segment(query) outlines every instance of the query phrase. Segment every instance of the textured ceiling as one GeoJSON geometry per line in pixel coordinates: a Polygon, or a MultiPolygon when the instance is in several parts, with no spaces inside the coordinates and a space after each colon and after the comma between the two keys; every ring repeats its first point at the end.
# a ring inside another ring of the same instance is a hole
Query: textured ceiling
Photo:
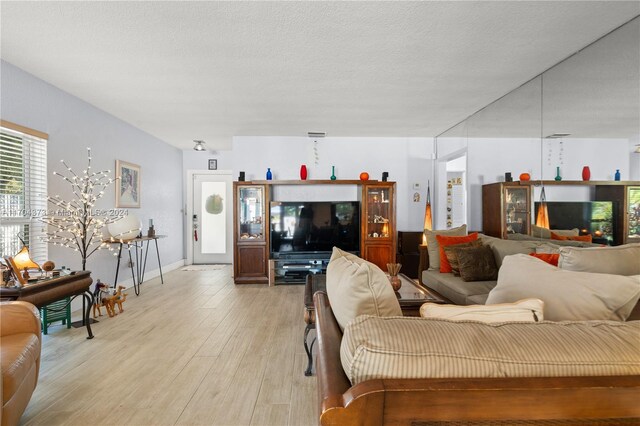
{"type": "Polygon", "coordinates": [[[233,135],[298,136],[310,131],[325,131],[331,136],[433,136],[640,13],[640,3],[607,1],[491,2],[80,2],[1,2],[1,56],[5,60],[180,148],[192,148],[192,139],[205,139],[210,148],[229,148],[233,135]]]}

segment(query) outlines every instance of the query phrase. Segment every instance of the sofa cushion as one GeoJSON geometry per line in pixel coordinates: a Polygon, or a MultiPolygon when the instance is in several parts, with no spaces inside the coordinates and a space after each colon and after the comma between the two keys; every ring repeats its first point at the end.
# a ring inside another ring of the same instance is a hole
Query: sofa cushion
{"type": "Polygon", "coordinates": [[[640,244],[629,244],[615,247],[581,248],[564,247],[560,248],[559,267],[566,270],[588,272],[602,273],[622,275],[628,276],[640,274],[640,244]]]}
{"type": "Polygon", "coordinates": [[[545,319],[553,321],[576,320],[615,320],[624,321],[629,315],[640,297],[640,280],[619,275],[601,274],[563,270],[527,255],[515,255],[506,257],[499,272],[498,282],[495,288],[490,292],[486,302],[488,304],[513,302],[525,298],[539,298],[545,302],[545,319]]]}
{"type": "Polygon", "coordinates": [[[341,362],[347,376],[353,385],[371,379],[404,378],[533,377],[629,375],[640,375],[640,322],[571,322],[503,323],[489,324],[471,321],[461,322],[410,317],[398,318],[383,318],[364,316],[358,318],[345,329],[341,345],[341,362]]]}
{"type": "Polygon", "coordinates": [[[365,314],[381,316],[401,316],[402,312],[399,303],[387,277],[379,267],[356,256],[334,247],[330,261],[327,268],[326,281],[327,294],[337,321],[342,329],[357,316],[365,314]]]}
{"type": "Polygon", "coordinates": [[[509,234],[506,238],[510,241],[536,241],[542,244],[547,244],[551,247],[569,246],[578,247],[602,247],[602,244],[596,244],[582,241],[562,240],[552,240],[548,239],[538,238],[532,236],[521,234],[509,234]]]}
{"type": "Polygon", "coordinates": [[[478,299],[470,299],[471,296],[481,295],[486,298],[490,290],[495,287],[497,281],[484,281],[466,282],[450,273],[441,273],[437,271],[423,271],[422,281],[425,286],[434,290],[455,304],[462,305],[479,304],[478,299]]]}
{"type": "Polygon", "coordinates": [[[467,227],[466,224],[459,227],[446,230],[424,230],[427,243],[427,250],[429,257],[429,269],[438,271],[440,268],[440,254],[439,245],[435,235],[458,236],[463,236],[467,235],[467,227]]]}
{"type": "Polygon", "coordinates": [[[492,248],[498,269],[500,268],[503,260],[506,256],[516,254],[527,254],[535,251],[538,246],[544,244],[544,242],[527,240],[517,241],[505,240],[484,235],[479,235],[484,245],[487,245],[492,248]]]}
{"type": "Polygon", "coordinates": [[[457,253],[459,266],[460,276],[465,282],[476,281],[490,281],[497,280],[498,270],[493,252],[491,248],[487,246],[479,246],[460,249],[457,253]]]}
{"type": "Polygon", "coordinates": [[[562,236],[579,236],[579,229],[577,228],[572,229],[568,230],[556,230],[558,229],[551,230],[546,228],[540,227],[532,223],[531,228],[531,236],[539,238],[551,239],[551,232],[555,233],[562,236]]]}
{"type": "Polygon", "coordinates": [[[420,309],[420,316],[424,318],[445,319],[456,321],[477,321],[489,323],[521,321],[519,322],[536,322],[544,320],[543,311],[544,302],[538,299],[525,299],[512,303],[489,305],[477,305],[461,306],[444,304],[428,303],[424,303],[420,309]]]}
{"type": "Polygon", "coordinates": [[[575,236],[565,236],[557,234],[556,233],[552,231],[551,234],[551,240],[558,241],[579,241],[583,242],[592,243],[593,239],[591,235],[575,236]]]}
{"type": "Polygon", "coordinates": [[[463,236],[456,236],[436,235],[436,239],[440,248],[439,257],[440,255],[440,272],[444,273],[448,273],[453,272],[451,264],[448,261],[444,248],[448,246],[454,246],[460,244],[468,243],[473,241],[477,241],[478,237],[478,232],[463,236]]]}
{"type": "Polygon", "coordinates": [[[540,253],[536,252],[534,253],[530,253],[530,256],[534,257],[543,261],[549,264],[557,267],[558,265],[559,257],[559,253],[540,253]]]}

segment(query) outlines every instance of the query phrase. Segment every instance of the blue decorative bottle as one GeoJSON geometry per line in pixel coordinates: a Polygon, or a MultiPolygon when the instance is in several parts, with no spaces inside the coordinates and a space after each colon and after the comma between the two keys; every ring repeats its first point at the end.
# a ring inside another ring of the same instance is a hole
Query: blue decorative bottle
{"type": "Polygon", "coordinates": [[[266,173],[266,180],[272,180],[272,173],[269,167],[266,173]]]}
{"type": "Polygon", "coordinates": [[[616,169],[616,172],[614,178],[615,181],[620,181],[621,179],[621,175],[619,169],[616,169]]]}
{"type": "Polygon", "coordinates": [[[335,174],[335,166],[332,166],[332,174],[330,178],[330,180],[336,180],[337,178],[335,174]]]}

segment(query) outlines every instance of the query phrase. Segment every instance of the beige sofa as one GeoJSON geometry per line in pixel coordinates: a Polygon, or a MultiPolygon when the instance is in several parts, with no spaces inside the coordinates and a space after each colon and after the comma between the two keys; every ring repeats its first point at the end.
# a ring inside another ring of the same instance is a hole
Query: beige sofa
{"type": "Polygon", "coordinates": [[[7,426],[17,425],[30,400],[32,394],[37,384],[40,363],[41,345],[41,328],[39,312],[31,303],[19,301],[0,303],[0,353],[2,377],[2,403],[1,424],[7,426]]]}
{"type": "MultiPolygon", "coordinates": [[[[455,276],[451,273],[442,273],[437,270],[429,270],[429,252],[421,246],[420,257],[421,270],[419,271],[420,283],[454,304],[463,305],[485,304],[489,293],[496,285],[497,281],[485,281],[465,282],[459,276],[455,276]]],[[[574,247],[587,248],[601,246],[588,243],[572,241],[560,241],[524,236],[514,237],[514,239],[504,240],[479,234],[479,237],[485,245],[491,246],[498,267],[500,267],[505,256],[521,253],[526,254],[534,252],[538,249],[556,249],[560,247],[574,247]]],[[[628,320],[640,320],[640,303],[637,304],[628,320]]]]}

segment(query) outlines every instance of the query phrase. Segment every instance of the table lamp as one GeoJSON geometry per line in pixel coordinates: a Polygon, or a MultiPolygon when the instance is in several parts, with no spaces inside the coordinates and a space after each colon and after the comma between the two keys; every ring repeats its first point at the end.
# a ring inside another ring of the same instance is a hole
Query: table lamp
{"type": "Polygon", "coordinates": [[[36,269],[41,270],[40,266],[31,259],[28,247],[24,245],[24,241],[21,239],[23,243],[23,247],[13,258],[13,263],[17,269],[17,273],[19,271],[23,271],[22,275],[25,280],[29,279],[28,269],[36,269]]]}

